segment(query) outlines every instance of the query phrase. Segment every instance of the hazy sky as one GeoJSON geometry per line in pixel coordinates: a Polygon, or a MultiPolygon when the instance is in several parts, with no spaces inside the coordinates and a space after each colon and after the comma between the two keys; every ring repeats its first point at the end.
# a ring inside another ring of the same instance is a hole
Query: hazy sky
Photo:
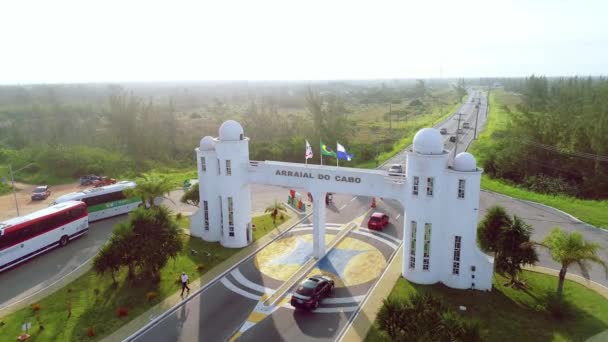
{"type": "Polygon", "coordinates": [[[290,0],[208,1],[122,1],[6,0],[0,2],[0,83],[33,83],[178,80],[419,78],[440,77],[456,77],[548,75],[608,75],[608,1],[562,1],[558,0],[498,1],[485,0],[433,1],[384,1],[290,0]]]}

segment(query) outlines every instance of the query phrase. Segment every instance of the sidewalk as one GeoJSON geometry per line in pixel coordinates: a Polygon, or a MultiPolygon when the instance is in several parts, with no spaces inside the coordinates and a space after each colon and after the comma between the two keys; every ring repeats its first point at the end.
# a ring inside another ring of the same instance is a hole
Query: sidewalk
{"type": "MultiPolygon", "coordinates": [[[[189,285],[192,294],[189,296],[193,296],[196,291],[208,284],[234,265],[254,252],[263,245],[271,241],[301,219],[310,212],[298,213],[294,210],[286,205],[292,211],[290,214],[291,218],[258,240],[254,241],[251,245],[245,247],[235,254],[210,270],[201,277],[192,281],[189,285]]],[[[164,299],[163,301],[129,322],[113,333],[102,340],[104,342],[122,341],[133,334],[159,316],[179,303],[183,301],[180,295],[181,290],[177,290],[174,294],[164,299]]],[[[256,216],[264,213],[253,213],[252,216],[256,216]]]]}

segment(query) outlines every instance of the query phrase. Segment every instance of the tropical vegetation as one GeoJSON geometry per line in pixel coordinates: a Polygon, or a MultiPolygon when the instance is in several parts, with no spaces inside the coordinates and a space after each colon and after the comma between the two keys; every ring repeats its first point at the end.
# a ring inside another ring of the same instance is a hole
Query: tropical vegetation
{"type": "Polygon", "coordinates": [[[517,216],[510,217],[504,209],[498,205],[490,208],[479,224],[477,231],[477,236],[480,247],[484,252],[495,253],[494,263],[496,271],[509,276],[510,280],[509,284],[514,286],[521,287],[526,285],[517,278],[522,270],[522,266],[527,264],[532,265],[538,262],[538,256],[530,239],[532,234],[533,228],[517,216]]]}
{"type": "Polygon", "coordinates": [[[585,278],[589,279],[589,271],[591,262],[595,263],[604,268],[608,278],[608,264],[599,257],[598,253],[601,248],[597,243],[585,240],[580,232],[575,231],[567,233],[557,226],[543,241],[543,245],[550,249],[552,259],[561,265],[558,279],[557,294],[559,298],[563,298],[563,290],[566,274],[569,267],[576,264],[585,278]]]}

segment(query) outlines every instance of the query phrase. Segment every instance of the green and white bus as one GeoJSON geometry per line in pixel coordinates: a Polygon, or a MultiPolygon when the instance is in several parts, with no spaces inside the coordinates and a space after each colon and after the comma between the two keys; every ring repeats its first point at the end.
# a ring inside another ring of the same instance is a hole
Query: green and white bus
{"type": "Polygon", "coordinates": [[[123,190],[135,188],[137,183],[130,181],[122,181],[115,184],[89,189],[79,192],[70,193],[59,197],[55,200],[54,204],[70,201],[81,201],[86,203],[89,215],[90,222],[107,218],[128,213],[132,211],[142,204],[142,200],[138,197],[134,197],[128,198],[124,195],[123,190]]]}

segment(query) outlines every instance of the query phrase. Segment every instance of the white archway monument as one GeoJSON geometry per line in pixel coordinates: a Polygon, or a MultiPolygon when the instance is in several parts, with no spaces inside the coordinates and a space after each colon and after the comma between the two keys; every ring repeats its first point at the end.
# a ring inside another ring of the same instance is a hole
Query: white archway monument
{"type": "MultiPolygon", "coordinates": [[[[467,152],[459,153],[449,166],[449,152],[444,150],[442,138],[438,130],[433,128],[424,128],[415,134],[412,151],[407,152],[405,176],[389,176],[387,171],[270,161],[249,161],[249,141],[239,123],[229,119],[220,126],[218,137],[205,136],[196,150],[200,191],[200,207],[191,218],[191,234],[207,241],[219,241],[224,247],[239,248],[251,244],[251,201],[249,184],[255,183],[306,189],[316,199],[323,199],[328,192],[394,199],[402,204],[404,211],[403,257],[402,274],[407,280],[420,284],[430,284],[441,282],[451,288],[489,290],[492,286],[493,258],[481,252],[476,243],[476,232],[482,170],[477,168],[475,158],[467,152]]],[[[325,256],[325,205],[313,205],[313,255],[318,258],[325,256]]]]}

